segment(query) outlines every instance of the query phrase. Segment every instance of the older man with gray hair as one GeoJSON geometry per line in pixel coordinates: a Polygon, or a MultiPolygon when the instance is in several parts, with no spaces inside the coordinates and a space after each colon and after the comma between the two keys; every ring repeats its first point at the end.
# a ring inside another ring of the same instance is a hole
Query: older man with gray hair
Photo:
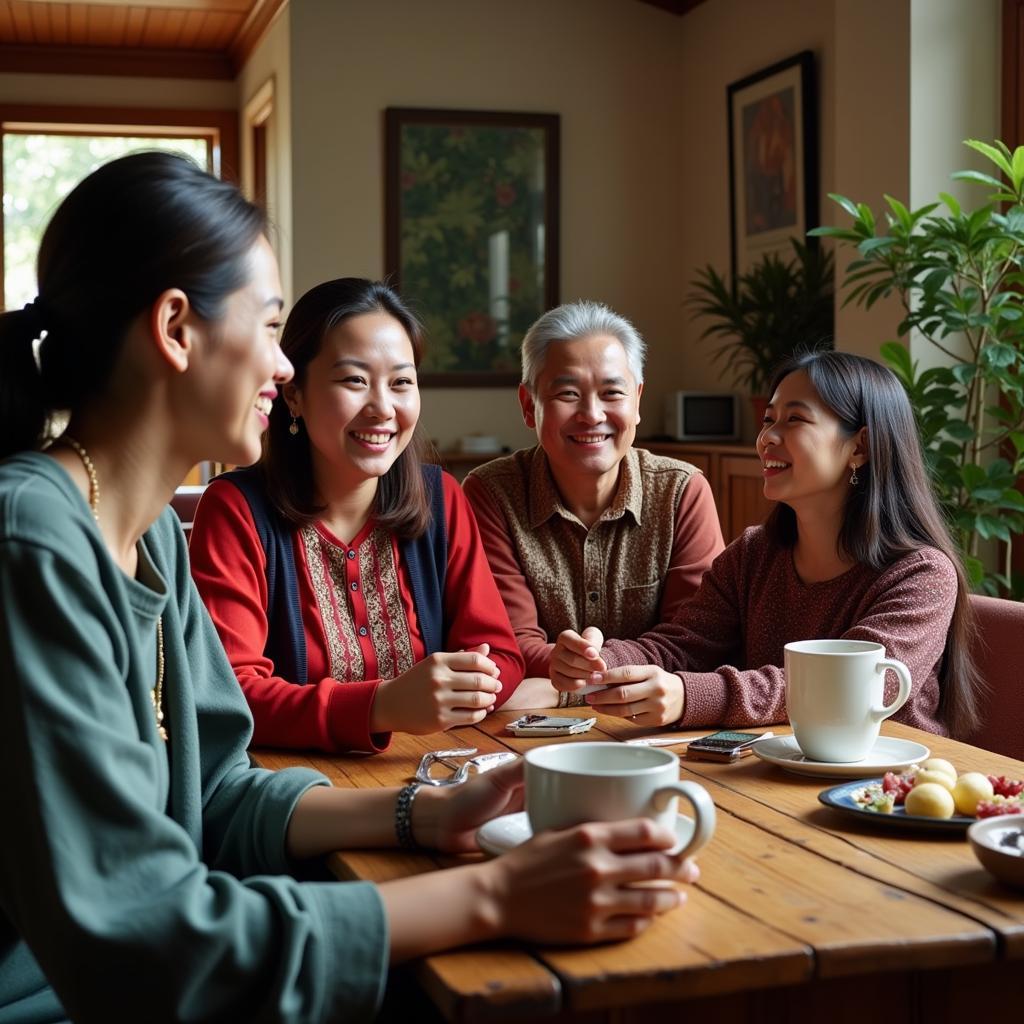
{"type": "MultiPolygon", "coordinates": [[[[633,447],[643,386],[644,342],[631,323],[600,303],[579,300],[546,312],[529,330],[522,345],[523,375],[518,394],[526,424],[537,432],[539,444],[478,467],[465,479],[464,490],[476,513],[488,558],[526,661],[526,676],[549,676],[553,644],[561,632],[595,625],[607,637],[632,639],[659,623],[670,620],[698,587],[703,574],[724,545],[710,486],[696,467],[633,447]]],[[[536,683],[513,696],[506,707],[541,707],[583,699],[536,683]]]]}

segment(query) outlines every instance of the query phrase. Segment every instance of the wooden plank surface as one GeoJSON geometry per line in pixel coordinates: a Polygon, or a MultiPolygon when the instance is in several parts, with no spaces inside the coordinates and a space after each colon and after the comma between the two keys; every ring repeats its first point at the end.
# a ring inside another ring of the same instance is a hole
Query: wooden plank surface
{"type": "MultiPolygon", "coordinates": [[[[660,1011],[682,1000],[723,1008],[740,1020],[756,1004],[795,1019],[812,1019],[822,991],[853,993],[864,979],[892,990],[894,1005],[921,1005],[920,992],[958,972],[995,970],[1000,960],[1024,958],[1024,896],[999,885],[980,868],[963,836],[884,829],[845,818],[819,804],[816,794],[838,780],[802,778],[750,757],[734,765],[683,761],[683,775],[704,783],[720,810],[716,839],[700,855],[701,881],[687,890],[689,900],[632,942],[572,949],[499,947],[460,951],[425,959],[417,977],[448,1019],[460,1021],[523,1019],[564,1010],[582,1014],[614,1011],[634,1020],[630,1006],[651,1007],[650,1021],[671,1018],[660,1011]],[[761,993],[766,1002],[751,1001],[744,993],[761,993]]],[[[406,782],[425,750],[472,745],[482,752],[506,748],[522,752],[553,740],[512,737],[502,731],[515,712],[497,712],[478,727],[427,737],[396,736],[390,751],[369,758],[259,752],[258,761],[272,768],[298,763],[323,771],[338,786],[395,786],[406,782]]],[[[444,867],[455,859],[395,851],[341,851],[330,862],[339,877],[384,880],[444,867]]],[[[961,769],[1024,776],[1023,763],[887,722],[883,734],[921,741],[961,769]]],[[[644,733],[627,721],[602,716],[590,733],[557,741],[621,740],[644,733]]],[[[578,715],[575,708],[553,714],[578,715]]]]}
{"type": "MultiPolygon", "coordinates": [[[[942,905],[985,925],[997,935],[1007,958],[1024,958],[1024,897],[994,880],[977,862],[964,835],[893,829],[867,821],[863,824],[820,805],[816,794],[841,780],[808,778],[794,775],[752,757],[732,765],[684,761],[686,768],[707,784],[717,805],[774,835],[798,843],[845,868],[942,905]]],[[[882,734],[927,743],[933,755],[949,759],[959,769],[1024,778],[1024,763],[941,737],[928,735],[897,723],[886,723],[882,734]]],[[[636,730],[610,727],[621,735],[636,730]]],[[[789,733],[789,727],[773,727],[777,733],[789,733]]]]}

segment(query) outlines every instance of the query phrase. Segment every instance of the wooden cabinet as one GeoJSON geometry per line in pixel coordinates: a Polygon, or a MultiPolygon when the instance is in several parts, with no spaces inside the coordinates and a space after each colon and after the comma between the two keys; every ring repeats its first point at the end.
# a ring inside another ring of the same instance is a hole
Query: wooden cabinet
{"type": "Polygon", "coordinates": [[[745,527],[761,523],[774,504],[763,497],[763,484],[760,460],[750,446],[637,441],[637,446],[645,448],[656,454],[676,458],[691,463],[703,472],[711,485],[726,543],[736,538],[745,527]]]}

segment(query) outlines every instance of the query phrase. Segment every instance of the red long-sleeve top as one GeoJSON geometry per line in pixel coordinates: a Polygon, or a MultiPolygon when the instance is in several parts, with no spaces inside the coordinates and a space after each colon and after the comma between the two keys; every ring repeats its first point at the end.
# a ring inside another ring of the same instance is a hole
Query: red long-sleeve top
{"type": "MultiPolygon", "coordinates": [[[[308,685],[300,685],[277,674],[273,663],[264,654],[268,636],[266,559],[246,498],[231,482],[221,480],[209,485],[196,512],[190,540],[191,571],[254,716],[254,744],[291,748],[380,752],[390,743],[390,733],[370,733],[370,713],[379,683],[402,674],[426,656],[412,591],[397,539],[370,521],[349,544],[318,523],[294,532],[293,541],[301,616],[307,651],[308,685]]],[[[503,684],[494,706],[504,703],[523,678],[524,664],[482,547],[475,518],[454,478],[442,474],[448,543],[444,598],[445,650],[456,651],[487,643],[503,684]]]]}

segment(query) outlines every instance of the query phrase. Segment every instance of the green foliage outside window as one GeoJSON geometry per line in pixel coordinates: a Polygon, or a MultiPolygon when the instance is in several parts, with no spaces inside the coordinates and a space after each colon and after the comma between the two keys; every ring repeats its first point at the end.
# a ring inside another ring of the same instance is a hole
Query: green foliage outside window
{"type": "Polygon", "coordinates": [[[3,133],[3,181],[4,309],[18,309],[36,296],[35,260],[44,228],[59,203],[79,181],[104,163],[136,150],[157,149],[183,153],[207,167],[207,141],[202,138],[161,138],[12,133],[3,133]]]}

